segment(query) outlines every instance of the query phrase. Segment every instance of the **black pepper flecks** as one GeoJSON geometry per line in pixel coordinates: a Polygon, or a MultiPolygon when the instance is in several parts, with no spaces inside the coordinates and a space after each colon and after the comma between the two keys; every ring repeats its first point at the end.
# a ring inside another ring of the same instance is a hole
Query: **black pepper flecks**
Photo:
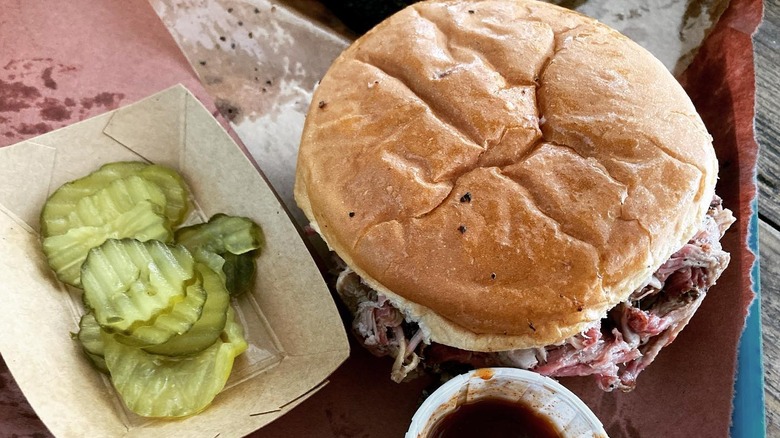
{"type": "Polygon", "coordinates": [[[226,42],[224,41],[226,41],[226,37],[222,36],[219,37],[220,41],[226,42]]]}
{"type": "Polygon", "coordinates": [[[460,199],[460,202],[463,203],[470,203],[472,199],[471,194],[470,192],[466,192],[460,199]]]}
{"type": "Polygon", "coordinates": [[[241,112],[239,108],[230,102],[226,100],[222,99],[217,99],[215,103],[217,108],[222,115],[231,121],[235,120],[239,117],[241,112]]]}
{"type": "Polygon", "coordinates": [[[254,11],[255,14],[257,14],[261,11],[257,8],[255,8],[254,11]]]}
{"type": "Polygon", "coordinates": [[[495,280],[496,278],[496,273],[491,273],[490,276],[492,280],[495,280]]]}
{"type": "Polygon", "coordinates": [[[232,13],[233,12],[233,8],[229,8],[227,9],[228,13],[232,13]]]}
{"type": "Polygon", "coordinates": [[[529,328],[533,331],[535,332],[536,330],[534,325],[530,320],[528,323],[529,328]]]}
{"type": "Polygon", "coordinates": [[[243,22],[242,21],[238,21],[238,23],[236,23],[240,26],[243,26],[243,22]]]}
{"type": "Polygon", "coordinates": [[[253,38],[253,32],[249,32],[248,34],[248,38],[251,38],[249,39],[253,38]]]}
{"type": "Polygon", "coordinates": [[[268,86],[272,85],[272,81],[270,79],[265,81],[266,85],[270,85],[268,86]]]}
{"type": "Polygon", "coordinates": [[[577,307],[577,311],[580,312],[584,311],[583,310],[583,308],[581,305],[577,307]]]}
{"type": "Polygon", "coordinates": [[[205,66],[206,65],[206,61],[201,61],[198,63],[202,66],[205,66]]]}
{"type": "MultiPolygon", "coordinates": [[[[320,100],[318,104],[318,108],[322,109],[326,107],[328,103],[323,100],[320,100]]],[[[351,216],[354,215],[352,212],[351,216]]]]}
{"type": "Polygon", "coordinates": [[[264,86],[262,89],[263,94],[264,93],[268,91],[267,90],[264,86]]]}
{"type": "Polygon", "coordinates": [[[355,212],[354,211],[350,211],[349,214],[348,214],[350,218],[354,217],[355,216],[355,212]]]}
{"type": "Polygon", "coordinates": [[[468,10],[469,15],[470,14],[474,14],[475,12],[475,10],[468,10]]]}
{"type": "Polygon", "coordinates": [[[231,48],[234,49],[235,49],[236,45],[235,43],[231,43],[231,48]]]}
{"type": "Polygon", "coordinates": [[[464,234],[467,230],[467,229],[464,225],[460,225],[458,228],[458,231],[462,234],[464,234]]]}

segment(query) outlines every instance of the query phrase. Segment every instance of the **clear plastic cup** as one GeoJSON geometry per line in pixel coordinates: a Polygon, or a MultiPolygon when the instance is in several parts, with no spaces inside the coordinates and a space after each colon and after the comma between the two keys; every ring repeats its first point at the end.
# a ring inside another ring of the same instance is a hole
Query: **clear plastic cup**
{"type": "Polygon", "coordinates": [[[414,415],[405,438],[427,438],[436,424],[459,406],[485,398],[498,398],[510,401],[520,401],[549,420],[556,426],[563,437],[570,438],[604,438],[608,437],[600,421],[584,402],[566,388],[554,380],[529,371],[512,368],[483,368],[459,375],[447,382],[428,397],[414,415]]]}

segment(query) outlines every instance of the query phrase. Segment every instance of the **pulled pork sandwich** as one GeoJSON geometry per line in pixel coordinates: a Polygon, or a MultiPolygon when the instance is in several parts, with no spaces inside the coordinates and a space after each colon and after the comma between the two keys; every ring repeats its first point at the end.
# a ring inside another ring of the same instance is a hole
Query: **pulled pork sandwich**
{"type": "Polygon", "coordinates": [[[621,34],[589,18],[552,5],[528,0],[492,1],[432,1],[415,4],[394,15],[360,38],[336,60],[316,91],[305,125],[298,161],[295,197],[311,224],[345,263],[336,288],[354,314],[352,329],[365,346],[375,354],[395,357],[391,378],[399,382],[418,369],[456,362],[480,366],[514,366],[553,376],[594,375],[601,389],[632,390],[638,375],[683,329],[730,260],[718,241],[734,219],[714,193],[718,167],[710,137],[685,92],[657,59],[621,34]]]}

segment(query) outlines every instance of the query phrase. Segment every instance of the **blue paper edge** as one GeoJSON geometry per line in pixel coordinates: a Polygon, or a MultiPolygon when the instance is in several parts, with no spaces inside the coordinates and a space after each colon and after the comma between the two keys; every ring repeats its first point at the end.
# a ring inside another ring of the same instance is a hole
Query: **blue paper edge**
{"type": "Polygon", "coordinates": [[[741,336],[738,352],[738,359],[737,376],[735,384],[734,407],[730,432],[732,438],[766,438],[765,415],[764,380],[760,292],[759,246],[758,219],[758,209],[757,198],[751,203],[752,213],[748,229],[748,246],[754,253],[756,257],[751,270],[752,289],[756,296],[750,307],[745,328],[741,336]]]}

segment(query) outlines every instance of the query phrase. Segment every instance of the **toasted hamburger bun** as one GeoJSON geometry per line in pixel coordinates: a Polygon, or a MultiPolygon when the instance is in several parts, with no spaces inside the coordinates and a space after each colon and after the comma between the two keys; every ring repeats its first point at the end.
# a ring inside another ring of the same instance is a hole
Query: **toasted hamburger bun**
{"type": "Polygon", "coordinates": [[[569,10],[530,0],[428,1],[405,8],[360,38],[335,61],[314,94],[301,142],[295,184],[295,200],[330,247],[369,284],[425,330],[428,340],[472,351],[495,351],[557,344],[604,317],[609,309],[623,301],[696,232],[713,196],[718,167],[711,139],[687,95],[665,67],[647,51],[609,27],[569,10]]]}

